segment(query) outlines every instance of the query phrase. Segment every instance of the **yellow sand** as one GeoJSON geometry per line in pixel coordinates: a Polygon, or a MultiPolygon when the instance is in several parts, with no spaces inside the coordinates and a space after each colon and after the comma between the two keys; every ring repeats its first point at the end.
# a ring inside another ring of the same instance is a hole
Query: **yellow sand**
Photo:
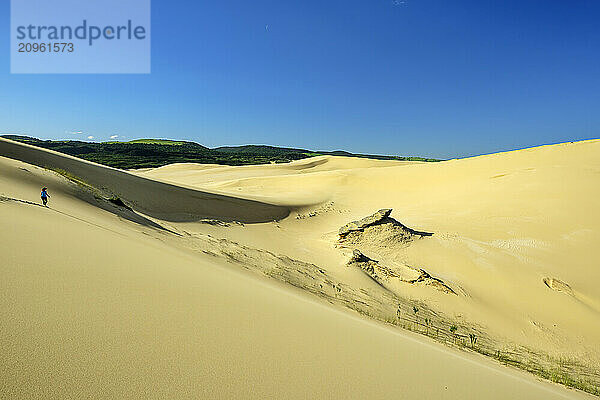
{"type": "MultiPolygon", "coordinates": [[[[430,273],[464,290],[466,295],[455,298],[422,289],[411,290],[411,296],[432,301],[440,310],[460,314],[467,320],[480,323],[515,342],[540,348],[551,354],[600,362],[600,254],[597,249],[600,238],[600,140],[562,144],[438,163],[397,163],[335,157],[320,157],[280,166],[221,167],[192,174],[194,167],[175,165],[154,169],[141,174],[151,178],[260,198],[269,201],[289,200],[292,193],[297,194],[296,204],[308,204],[306,190],[314,194],[313,202],[334,202],[326,211],[311,218],[297,220],[290,218],[281,224],[283,234],[247,235],[255,245],[271,248],[334,269],[337,249],[332,249],[331,243],[339,227],[383,208],[394,208],[393,217],[412,228],[433,232],[433,236],[385,258],[424,268],[430,273]],[[551,290],[542,281],[549,276],[565,282],[574,290],[574,297],[551,290]],[[237,169],[241,179],[232,179],[237,169]]],[[[240,241],[247,232],[228,233],[240,241]]]]}
{"type": "Polygon", "coordinates": [[[246,266],[264,267],[280,254],[283,268],[302,268],[289,258],[318,266],[336,283],[377,293],[367,277],[344,266],[349,251],[334,247],[338,227],[382,208],[395,208],[392,216],[411,227],[434,232],[432,237],[382,255],[381,260],[419,265],[465,294],[451,297],[427,287],[406,287],[406,294],[455,317],[476,322],[500,337],[552,353],[598,360],[599,336],[598,256],[593,246],[599,242],[597,208],[600,141],[582,142],[434,164],[385,162],[324,156],[289,164],[248,167],[212,167],[177,165],[140,172],[145,178],[0,139],[0,164],[1,278],[0,283],[0,398],[448,398],[525,399],[588,398],[583,393],[552,384],[477,355],[448,348],[421,336],[371,321],[303,293],[302,281],[294,287],[248,273],[238,259],[251,254],[246,266]],[[64,170],[103,191],[95,192],[31,163],[64,170]],[[139,213],[135,214],[95,198],[110,192],[120,196],[139,213]],[[542,280],[546,277],[558,278],[572,289],[572,294],[550,289],[542,280]],[[49,187],[51,208],[39,207],[39,187],[49,187]],[[224,226],[202,223],[204,217],[245,223],[224,226]]]}

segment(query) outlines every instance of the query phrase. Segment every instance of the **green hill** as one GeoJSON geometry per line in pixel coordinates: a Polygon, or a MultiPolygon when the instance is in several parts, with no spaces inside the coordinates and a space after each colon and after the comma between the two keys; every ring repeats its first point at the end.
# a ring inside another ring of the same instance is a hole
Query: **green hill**
{"type": "MultiPolygon", "coordinates": [[[[138,140],[134,140],[126,142],[127,143],[137,143],[150,144],[171,145],[184,145],[193,142],[179,141],[172,140],[166,139],[136,139],[138,140]]],[[[113,143],[120,143],[118,142],[110,142],[113,143]]],[[[195,144],[197,143],[192,143],[195,144]]]]}
{"type": "Polygon", "coordinates": [[[303,149],[288,148],[265,145],[244,145],[242,146],[224,146],[215,148],[214,150],[225,153],[250,154],[271,154],[294,153],[310,153],[311,151],[303,149]]]}
{"type": "Polygon", "coordinates": [[[322,155],[339,155],[379,159],[429,161],[438,161],[438,160],[415,157],[404,157],[354,154],[342,151],[329,152],[261,145],[227,146],[211,149],[194,142],[169,140],[165,139],[140,139],[127,142],[114,141],[97,143],[97,142],[43,140],[35,138],[19,135],[2,135],[2,137],[53,150],[116,168],[126,169],[159,167],[168,164],[190,162],[208,164],[241,165],[289,162],[310,157],[322,155]]]}

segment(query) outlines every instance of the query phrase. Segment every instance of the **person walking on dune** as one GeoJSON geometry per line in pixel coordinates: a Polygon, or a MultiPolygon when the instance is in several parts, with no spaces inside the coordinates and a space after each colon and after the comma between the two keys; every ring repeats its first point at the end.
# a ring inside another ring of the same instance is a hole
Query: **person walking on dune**
{"type": "Polygon", "coordinates": [[[48,193],[47,192],[47,188],[45,187],[43,187],[41,191],[41,198],[43,205],[47,207],[47,202],[49,197],[50,197],[48,193]]]}

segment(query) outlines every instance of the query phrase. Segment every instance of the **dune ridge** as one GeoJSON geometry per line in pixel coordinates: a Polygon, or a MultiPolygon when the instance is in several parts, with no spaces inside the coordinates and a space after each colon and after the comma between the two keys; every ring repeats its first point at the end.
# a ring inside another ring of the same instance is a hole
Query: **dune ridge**
{"type": "Polygon", "coordinates": [[[229,221],[236,221],[252,223],[281,219],[289,215],[289,208],[236,197],[232,197],[168,184],[133,175],[123,171],[93,163],[73,157],[2,138],[0,138],[0,154],[32,164],[46,168],[64,171],[96,188],[106,190],[124,199],[139,211],[153,217],[169,221],[191,221],[203,218],[218,218],[229,221]]]}

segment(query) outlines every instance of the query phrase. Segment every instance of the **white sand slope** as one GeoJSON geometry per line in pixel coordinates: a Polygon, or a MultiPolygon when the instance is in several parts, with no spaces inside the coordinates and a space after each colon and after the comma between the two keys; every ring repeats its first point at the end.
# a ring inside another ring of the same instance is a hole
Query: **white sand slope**
{"type": "MultiPolygon", "coordinates": [[[[570,326],[564,309],[585,312],[564,301],[564,293],[549,289],[537,275],[555,275],[569,284],[577,298],[593,310],[597,303],[592,287],[597,277],[588,262],[596,262],[590,245],[598,236],[596,215],[585,198],[570,210],[572,221],[558,213],[546,223],[527,207],[525,199],[514,200],[515,192],[532,195],[545,187],[544,174],[530,187],[517,181],[487,195],[485,181],[502,162],[468,160],[431,165],[381,165],[360,159],[355,166],[315,165],[313,173],[293,172],[295,165],[280,175],[280,165],[249,175],[245,166],[237,185],[234,171],[229,171],[222,188],[215,179],[210,189],[230,192],[230,197],[188,187],[201,186],[201,180],[182,183],[189,188],[180,188],[31,147],[0,140],[0,168],[1,274],[0,289],[0,398],[449,398],[524,399],[591,398],[586,394],[546,382],[478,355],[447,348],[429,339],[341,311],[299,290],[314,281],[311,268],[322,268],[322,274],[344,290],[333,295],[341,299],[353,290],[378,296],[378,288],[357,271],[346,268],[344,250],[333,247],[337,227],[378,207],[393,206],[395,216],[408,224],[435,232],[431,239],[379,257],[382,262],[422,260],[429,270],[470,294],[451,300],[425,288],[408,288],[409,294],[444,310],[455,307],[472,319],[489,309],[501,316],[481,320],[496,333],[504,322],[521,327],[521,314],[512,319],[506,317],[520,300],[534,298],[555,308],[564,350],[594,347],[593,314],[584,314],[590,321],[573,321],[570,326]],[[36,165],[49,163],[111,193],[118,193],[138,214],[109,204],[88,190],[36,165]],[[562,258],[555,259],[553,238],[577,226],[585,232],[572,236],[560,250],[571,252],[571,274],[560,268],[562,258]],[[486,221],[480,216],[493,208],[480,206],[460,189],[468,186],[471,173],[471,195],[484,199],[497,198],[499,205],[486,221]],[[468,244],[489,247],[485,266],[497,275],[486,276],[468,244]],[[528,253],[526,235],[549,243],[550,253],[528,253]],[[315,195],[277,197],[289,178],[288,189],[315,188],[315,195]],[[212,226],[197,220],[204,218],[244,221],[246,225],[212,226]],[[50,209],[37,205],[40,186],[50,187],[50,209]],[[509,276],[517,270],[520,274],[531,293],[520,293],[509,276]],[[273,267],[270,279],[260,279],[241,270],[273,267]],[[453,243],[443,264],[427,252],[440,251],[453,243]],[[563,223],[555,234],[546,231],[555,220],[563,223]],[[291,216],[278,223],[251,223],[283,218],[292,210],[291,216]],[[325,195],[328,202],[309,208],[303,205],[322,200],[325,195]],[[509,267],[504,257],[517,260],[521,264],[509,267]],[[277,283],[294,280],[297,289],[277,283]],[[508,283],[494,291],[502,275],[508,283]],[[516,206],[524,206],[523,216],[515,215],[516,206]],[[505,214],[512,223],[492,219],[505,214]],[[583,248],[591,252],[586,256],[575,253],[583,248]],[[511,186],[513,195],[500,195],[511,186]],[[294,218],[313,212],[313,218],[294,218]],[[508,292],[517,298],[501,299],[508,292]],[[578,334],[580,342],[568,342],[578,334]],[[550,263],[535,268],[540,260],[550,263]]],[[[598,142],[574,145],[586,149],[567,159],[551,154],[568,178],[580,177],[586,186],[597,172],[598,142]]],[[[578,182],[566,181],[564,194],[539,203],[540,214],[569,199],[578,182]]],[[[542,308],[525,302],[521,312],[544,322],[542,308]]],[[[501,166],[513,174],[524,162],[516,157],[501,166]]],[[[168,181],[178,181],[175,167],[168,181]]],[[[519,334],[529,341],[530,331],[519,334]]]]}

